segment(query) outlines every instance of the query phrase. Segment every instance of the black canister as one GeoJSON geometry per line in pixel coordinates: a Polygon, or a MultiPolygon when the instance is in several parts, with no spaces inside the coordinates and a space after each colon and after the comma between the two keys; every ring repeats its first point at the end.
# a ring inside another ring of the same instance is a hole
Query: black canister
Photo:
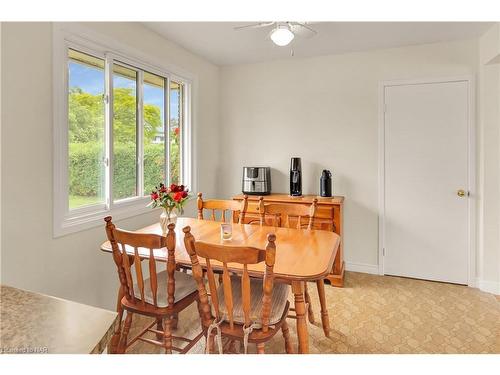
{"type": "Polygon", "coordinates": [[[322,173],[320,180],[320,196],[323,197],[331,197],[332,195],[332,175],[330,171],[328,170],[323,170],[322,173]]]}
{"type": "Polygon", "coordinates": [[[290,196],[302,196],[302,182],[301,159],[297,157],[291,158],[290,173],[290,196]]]}

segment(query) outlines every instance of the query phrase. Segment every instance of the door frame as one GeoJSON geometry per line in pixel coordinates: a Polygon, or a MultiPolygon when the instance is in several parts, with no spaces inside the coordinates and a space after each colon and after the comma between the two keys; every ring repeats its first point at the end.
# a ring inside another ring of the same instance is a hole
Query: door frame
{"type": "Polygon", "coordinates": [[[380,275],[384,275],[385,218],[385,101],[385,88],[393,86],[414,85],[457,82],[467,82],[468,86],[468,102],[469,106],[468,117],[468,141],[467,150],[468,162],[467,181],[468,185],[466,188],[469,193],[468,202],[468,221],[467,225],[468,229],[468,268],[467,285],[471,287],[476,287],[476,239],[477,235],[476,220],[476,203],[477,199],[476,180],[476,132],[475,109],[475,84],[473,76],[469,75],[459,76],[423,79],[381,81],[379,84],[379,117],[378,134],[379,138],[378,157],[379,218],[378,223],[379,230],[378,259],[378,271],[380,275]]]}

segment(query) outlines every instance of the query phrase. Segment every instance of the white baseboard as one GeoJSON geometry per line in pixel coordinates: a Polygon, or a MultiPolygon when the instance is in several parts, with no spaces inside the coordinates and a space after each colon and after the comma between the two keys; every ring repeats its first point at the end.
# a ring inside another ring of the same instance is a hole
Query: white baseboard
{"type": "Polygon", "coordinates": [[[379,272],[378,265],[367,264],[361,263],[357,263],[353,262],[345,261],[345,269],[348,271],[358,272],[372,274],[377,274],[378,276],[379,272]]]}
{"type": "MultiPolygon", "coordinates": [[[[379,275],[379,269],[378,265],[374,265],[370,264],[360,263],[345,261],[345,269],[348,271],[364,273],[371,274],[379,275]]],[[[473,281],[474,285],[468,285],[471,287],[475,287],[485,292],[490,293],[497,295],[500,295],[500,282],[484,280],[477,278],[473,281]]]]}
{"type": "Polygon", "coordinates": [[[500,284],[499,282],[491,281],[486,280],[476,279],[476,287],[485,292],[490,293],[497,295],[500,295],[500,284]]]}

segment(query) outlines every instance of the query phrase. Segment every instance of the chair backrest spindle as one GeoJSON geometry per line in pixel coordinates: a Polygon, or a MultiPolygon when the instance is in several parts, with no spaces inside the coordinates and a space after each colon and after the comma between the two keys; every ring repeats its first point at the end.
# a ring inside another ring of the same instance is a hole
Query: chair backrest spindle
{"type": "Polygon", "coordinates": [[[233,297],[231,279],[230,273],[227,266],[227,263],[223,262],[223,276],[222,278],[223,282],[224,298],[224,302],[226,306],[226,311],[228,312],[228,316],[231,328],[234,328],[233,307],[233,297]]]}
{"type": "Polygon", "coordinates": [[[221,318],[219,306],[219,304],[217,292],[217,287],[215,283],[215,278],[213,270],[211,264],[210,259],[206,259],[207,269],[207,275],[210,293],[212,300],[217,320],[221,318]]]}
{"type": "Polygon", "coordinates": [[[127,254],[125,245],[124,244],[120,242],[121,251],[123,255],[122,260],[123,260],[122,267],[124,268],[126,277],[126,285],[129,292],[126,296],[128,300],[133,300],[134,298],[134,291],[133,280],[131,272],[131,265],[134,263],[130,261],[131,257],[127,254]]]}
{"type": "Polygon", "coordinates": [[[137,284],[139,288],[142,303],[145,305],[144,292],[144,279],[142,271],[142,267],[141,260],[139,256],[139,252],[137,247],[135,245],[134,250],[134,260],[136,275],[137,284]]]}
{"type": "Polygon", "coordinates": [[[158,287],[158,282],[157,275],[156,262],[154,256],[154,251],[151,247],[149,250],[149,266],[150,282],[150,286],[152,293],[154,306],[158,306],[158,295],[157,291],[158,287]]]}

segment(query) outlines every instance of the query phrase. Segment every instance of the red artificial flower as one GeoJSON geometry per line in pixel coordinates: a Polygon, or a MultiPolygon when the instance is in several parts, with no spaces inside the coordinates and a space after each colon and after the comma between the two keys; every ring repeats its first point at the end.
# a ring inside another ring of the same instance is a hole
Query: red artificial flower
{"type": "Polygon", "coordinates": [[[165,186],[161,186],[160,190],[159,191],[163,193],[167,192],[167,188],[165,186]]]}
{"type": "Polygon", "coordinates": [[[181,192],[176,192],[173,197],[173,198],[176,202],[180,202],[183,198],[183,193],[181,192]]]}
{"type": "Polygon", "coordinates": [[[182,193],[182,198],[186,198],[188,196],[188,192],[186,191],[182,191],[181,195],[182,193]]]}
{"type": "Polygon", "coordinates": [[[174,192],[178,192],[178,188],[180,188],[175,184],[171,184],[170,189],[170,191],[176,193],[174,192]]]}
{"type": "Polygon", "coordinates": [[[184,191],[185,188],[184,185],[180,185],[179,187],[179,191],[184,191]]]}
{"type": "Polygon", "coordinates": [[[151,200],[155,200],[158,199],[159,196],[158,195],[156,192],[152,192],[154,193],[151,193],[151,200]]]}

